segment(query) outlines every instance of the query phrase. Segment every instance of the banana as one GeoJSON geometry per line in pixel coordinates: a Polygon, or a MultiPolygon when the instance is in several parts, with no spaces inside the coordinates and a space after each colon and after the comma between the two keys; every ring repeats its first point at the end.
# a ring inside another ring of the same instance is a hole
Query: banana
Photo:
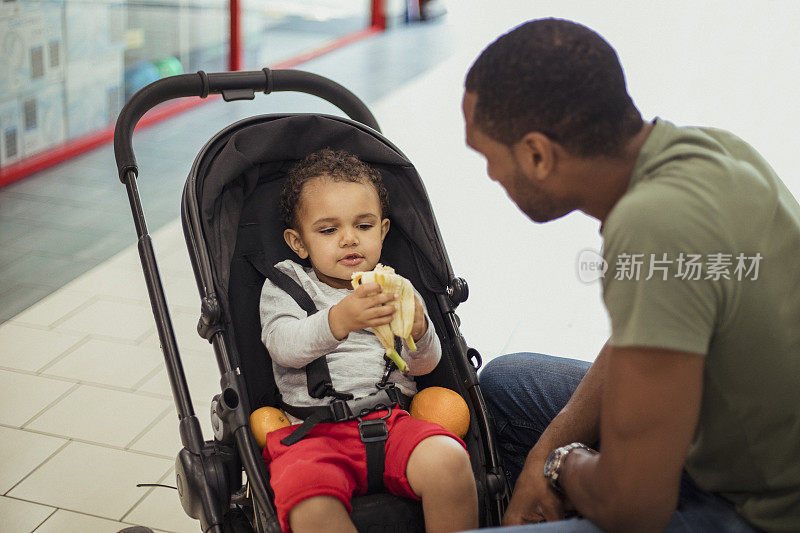
{"type": "Polygon", "coordinates": [[[409,349],[413,351],[417,350],[411,332],[413,327],[415,308],[415,293],[410,281],[395,273],[394,268],[377,264],[374,270],[366,272],[357,272],[352,274],[352,285],[354,289],[363,283],[374,282],[381,286],[383,292],[398,294],[397,309],[390,324],[371,328],[385,349],[388,357],[394,361],[402,372],[407,371],[407,364],[396,351],[394,345],[394,337],[397,336],[404,339],[409,349]]]}
{"type": "Polygon", "coordinates": [[[400,309],[398,310],[401,317],[394,316],[391,324],[393,332],[398,336],[405,339],[406,343],[410,350],[415,351],[417,350],[414,340],[411,334],[414,322],[415,308],[415,296],[413,287],[409,280],[399,276],[402,280],[402,287],[400,295],[400,309]],[[395,320],[397,320],[397,327],[395,327],[395,320]]]}

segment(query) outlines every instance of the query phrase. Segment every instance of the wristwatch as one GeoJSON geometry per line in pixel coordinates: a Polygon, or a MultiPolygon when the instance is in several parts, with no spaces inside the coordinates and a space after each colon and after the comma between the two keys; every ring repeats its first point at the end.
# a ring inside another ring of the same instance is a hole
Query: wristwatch
{"type": "Polygon", "coordinates": [[[559,481],[560,471],[565,461],[568,454],[573,450],[579,448],[595,453],[597,452],[585,444],[579,442],[575,442],[555,449],[549,454],[544,466],[544,476],[548,481],[552,488],[559,493],[563,493],[563,489],[559,481]]]}

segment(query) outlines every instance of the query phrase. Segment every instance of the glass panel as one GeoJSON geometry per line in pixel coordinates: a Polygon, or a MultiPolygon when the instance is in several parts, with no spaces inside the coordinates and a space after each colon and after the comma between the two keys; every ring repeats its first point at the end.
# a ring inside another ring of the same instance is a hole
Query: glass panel
{"type": "Polygon", "coordinates": [[[274,65],[320,47],[338,38],[368,27],[370,22],[370,0],[242,0],[242,36],[244,43],[244,68],[255,69],[274,65]]]}
{"type": "Polygon", "coordinates": [[[219,71],[227,69],[229,12],[227,0],[0,0],[0,166],[35,154],[69,140],[89,135],[112,125],[125,101],[140,88],[164,76],[200,70],[219,71]]]}
{"type": "Polygon", "coordinates": [[[126,99],[149,83],[161,77],[200,70],[215,72],[227,69],[229,12],[228,0],[126,0],[126,6],[125,89],[126,99]]]}
{"type": "Polygon", "coordinates": [[[66,51],[64,70],[65,116],[67,138],[72,139],[92,133],[113,123],[123,104],[124,90],[124,28],[126,12],[124,4],[120,2],[83,1],[67,0],[63,4],[63,40],[66,51]]]}
{"type": "Polygon", "coordinates": [[[64,1],[35,2],[27,0],[1,0],[0,5],[0,165],[11,163],[63,142],[66,137],[65,106],[65,59],[63,21],[64,15],[64,1]]]}

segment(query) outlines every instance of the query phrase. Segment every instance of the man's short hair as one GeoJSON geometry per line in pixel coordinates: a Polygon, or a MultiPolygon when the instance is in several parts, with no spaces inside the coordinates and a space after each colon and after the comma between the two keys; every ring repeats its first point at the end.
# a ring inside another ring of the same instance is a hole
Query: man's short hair
{"type": "Polygon", "coordinates": [[[540,132],[562,145],[572,154],[580,156],[619,155],[626,143],[642,126],[641,116],[628,95],[623,72],[615,51],[602,37],[585,26],[567,20],[544,19],[526,22],[501,36],[484,50],[472,66],[466,77],[466,90],[477,95],[473,122],[488,136],[508,146],[513,145],[529,132],[540,132]]]}
{"type": "Polygon", "coordinates": [[[388,194],[382,180],[381,174],[373,167],[363,162],[350,152],[343,150],[333,150],[329,148],[324,148],[310,154],[290,168],[281,192],[280,203],[281,214],[286,227],[297,229],[297,210],[304,185],[309,181],[316,178],[322,177],[336,181],[341,181],[371,184],[375,189],[379,198],[382,218],[388,217],[389,205],[388,194]]]}

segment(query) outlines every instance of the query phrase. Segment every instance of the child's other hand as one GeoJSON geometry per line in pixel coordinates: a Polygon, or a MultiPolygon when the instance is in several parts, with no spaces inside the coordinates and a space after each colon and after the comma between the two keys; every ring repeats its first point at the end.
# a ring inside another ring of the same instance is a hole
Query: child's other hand
{"type": "Polygon", "coordinates": [[[417,296],[415,296],[415,307],[414,320],[411,332],[412,337],[415,341],[419,341],[426,332],[427,330],[427,320],[422,305],[417,296]]]}
{"type": "Polygon", "coordinates": [[[380,286],[375,282],[362,284],[352,293],[347,296],[329,310],[329,324],[332,333],[337,340],[342,340],[352,331],[389,324],[396,309],[394,305],[384,305],[394,301],[398,296],[394,294],[383,293],[380,286]]]}

